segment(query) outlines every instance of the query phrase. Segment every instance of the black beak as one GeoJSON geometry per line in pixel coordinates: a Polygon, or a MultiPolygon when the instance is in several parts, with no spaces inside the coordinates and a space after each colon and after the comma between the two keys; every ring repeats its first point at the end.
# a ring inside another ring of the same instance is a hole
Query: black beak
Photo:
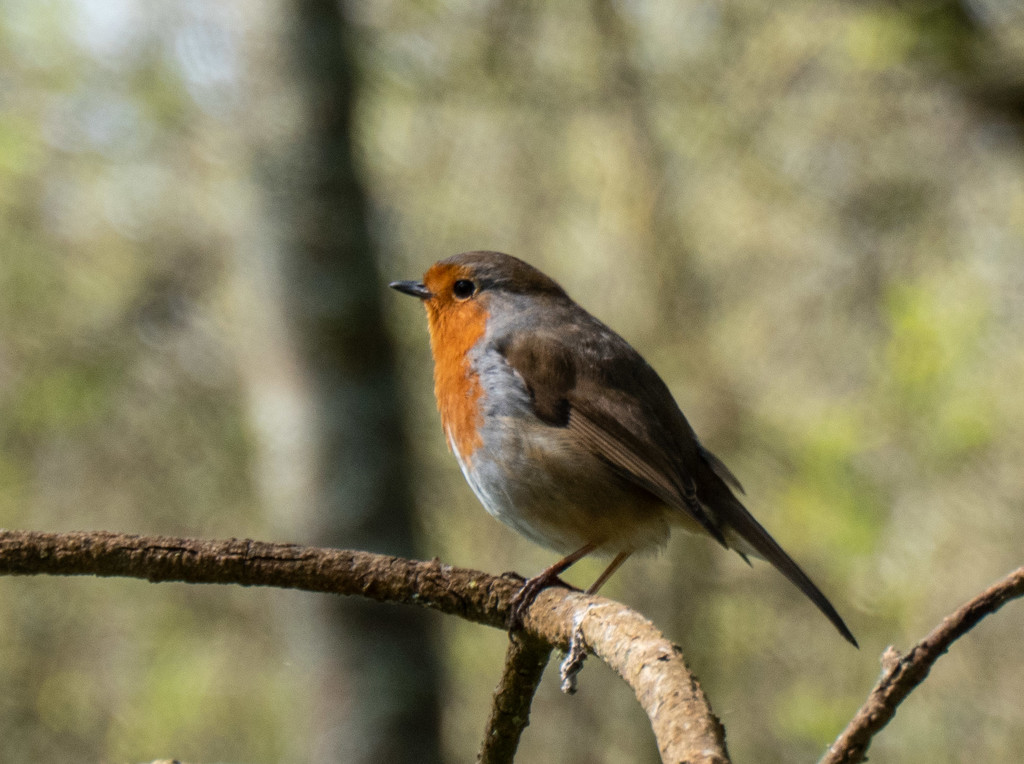
{"type": "Polygon", "coordinates": [[[426,300],[434,296],[433,294],[423,283],[414,281],[397,281],[389,283],[389,287],[401,292],[418,298],[422,300],[426,300]]]}

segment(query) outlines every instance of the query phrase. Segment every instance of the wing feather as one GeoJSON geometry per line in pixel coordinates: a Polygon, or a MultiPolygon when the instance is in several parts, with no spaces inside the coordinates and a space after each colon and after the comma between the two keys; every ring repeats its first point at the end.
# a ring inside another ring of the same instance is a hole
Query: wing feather
{"type": "Polygon", "coordinates": [[[612,338],[622,344],[610,355],[617,364],[624,354],[628,355],[629,376],[622,377],[598,363],[579,363],[576,359],[588,357],[577,348],[570,349],[561,338],[532,333],[527,341],[520,335],[513,335],[500,349],[509,364],[522,378],[530,394],[537,417],[552,425],[567,427],[581,445],[602,458],[616,474],[649,492],[668,505],[687,513],[723,546],[728,546],[721,528],[698,499],[694,469],[687,469],[684,459],[700,457],[699,446],[688,424],[661,380],[636,352],[615,334],[612,338]],[[679,420],[664,422],[649,414],[653,404],[655,411],[673,411],[679,420]],[[662,400],[644,400],[643,393],[656,396],[662,400]],[[615,381],[629,380],[629,389],[615,381]]]}

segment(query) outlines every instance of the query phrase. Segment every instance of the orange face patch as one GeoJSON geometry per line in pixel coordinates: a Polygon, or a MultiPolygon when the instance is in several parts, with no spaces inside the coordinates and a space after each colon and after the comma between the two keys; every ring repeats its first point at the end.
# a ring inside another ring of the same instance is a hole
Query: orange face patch
{"type": "Polygon", "coordinates": [[[469,464],[473,452],[483,443],[479,431],[481,389],[478,378],[470,366],[468,353],[484,334],[486,321],[486,310],[475,295],[465,299],[458,299],[453,292],[454,282],[471,277],[468,270],[459,266],[446,264],[433,266],[424,277],[424,284],[434,295],[425,301],[434,366],[435,395],[449,447],[454,448],[463,460],[469,464]]]}

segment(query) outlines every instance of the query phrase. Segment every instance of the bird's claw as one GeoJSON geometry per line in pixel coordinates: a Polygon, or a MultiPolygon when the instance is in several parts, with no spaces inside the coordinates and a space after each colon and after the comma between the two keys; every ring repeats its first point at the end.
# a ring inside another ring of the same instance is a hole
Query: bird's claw
{"type": "Polygon", "coordinates": [[[552,586],[559,586],[574,591],[579,591],[579,589],[565,582],[556,575],[548,575],[542,574],[524,581],[523,585],[516,594],[512,597],[506,621],[506,625],[509,631],[514,631],[522,629],[527,611],[541,591],[552,586]]]}

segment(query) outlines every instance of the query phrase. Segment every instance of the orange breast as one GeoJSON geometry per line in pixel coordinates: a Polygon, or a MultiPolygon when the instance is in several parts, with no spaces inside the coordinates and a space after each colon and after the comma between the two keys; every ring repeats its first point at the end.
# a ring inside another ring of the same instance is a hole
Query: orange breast
{"type": "Polygon", "coordinates": [[[449,447],[455,450],[467,465],[471,462],[472,453],[483,443],[479,432],[481,387],[467,354],[485,333],[486,313],[477,300],[463,302],[426,303],[430,332],[431,348],[434,360],[435,395],[449,447]]]}

